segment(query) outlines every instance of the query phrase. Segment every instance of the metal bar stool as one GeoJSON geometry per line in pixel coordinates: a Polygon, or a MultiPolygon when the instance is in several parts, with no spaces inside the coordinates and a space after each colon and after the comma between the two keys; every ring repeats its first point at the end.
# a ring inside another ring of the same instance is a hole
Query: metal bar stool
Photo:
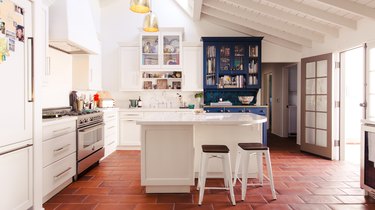
{"type": "Polygon", "coordinates": [[[268,147],[260,143],[239,143],[238,146],[234,176],[234,180],[233,185],[235,185],[237,179],[242,183],[241,187],[242,195],[240,199],[245,200],[246,191],[248,186],[257,186],[270,185],[273,199],[277,199],[275,190],[274,185],[270,155],[268,147]],[[256,155],[257,158],[258,174],[259,183],[252,184],[248,184],[248,170],[249,160],[252,155],[256,155]],[[268,174],[268,177],[263,174],[263,155],[265,155],[268,174]],[[238,175],[241,159],[242,161],[242,179],[238,179],[238,175]],[[270,182],[265,185],[263,182],[263,177],[270,182]]]}
{"type": "Polygon", "coordinates": [[[236,205],[233,188],[232,181],[232,174],[231,170],[230,157],[229,148],[225,145],[202,145],[202,149],[200,167],[200,172],[199,172],[197,188],[199,191],[199,200],[198,205],[202,205],[203,198],[205,189],[225,189],[230,191],[230,195],[231,199],[233,205],[236,205]],[[225,187],[205,187],[207,172],[208,160],[211,158],[218,158],[222,160],[223,169],[224,175],[224,181],[225,187]]]}

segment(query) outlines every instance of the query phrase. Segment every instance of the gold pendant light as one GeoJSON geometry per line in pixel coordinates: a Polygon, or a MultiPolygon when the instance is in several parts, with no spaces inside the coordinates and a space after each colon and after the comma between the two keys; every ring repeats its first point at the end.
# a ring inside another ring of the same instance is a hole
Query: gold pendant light
{"type": "Polygon", "coordinates": [[[144,20],[143,29],[146,32],[157,32],[159,31],[158,24],[158,20],[156,15],[151,11],[150,12],[150,13],[146,15],[144,20]]]}
{"type": "Polygon", "coordinates": [[[150,0],[130,0],[130,10],[137,13],[146,13],[150,12],[150,0]]]}

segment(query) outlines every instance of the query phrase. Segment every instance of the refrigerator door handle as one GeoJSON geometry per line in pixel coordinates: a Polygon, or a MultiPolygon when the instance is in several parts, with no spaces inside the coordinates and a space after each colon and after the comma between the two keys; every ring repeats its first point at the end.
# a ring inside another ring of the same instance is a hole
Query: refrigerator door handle
{"type": "Polygon", "coordinates": [[[19,150],[32,146],[34,144],[29,144],[13,149],[0,153],[0,156],[13,152],[19,150]]]}
{"type": "Polygon", "coordinates": [[[28,37],[27,40],[27,82],[28,80],[27,88],[27,92],[28,102],[33,102],[34,100],[34,49],[33,51],[34,46],[33,37],[28,37]]]}

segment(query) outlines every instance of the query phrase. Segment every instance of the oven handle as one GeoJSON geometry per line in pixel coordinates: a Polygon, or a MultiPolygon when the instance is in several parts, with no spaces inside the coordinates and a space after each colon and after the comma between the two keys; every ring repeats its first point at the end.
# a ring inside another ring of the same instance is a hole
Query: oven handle
{"type": "Polygon", "coordinates": [[[90,128],[86,128],[81,130],[77,130],[79,131],[77,132],[84,133],[90,132],[96,130],[100,128],[103,128],[104,126],[104,124],[98,124],[100,125],[91,126],[90,128]]]}

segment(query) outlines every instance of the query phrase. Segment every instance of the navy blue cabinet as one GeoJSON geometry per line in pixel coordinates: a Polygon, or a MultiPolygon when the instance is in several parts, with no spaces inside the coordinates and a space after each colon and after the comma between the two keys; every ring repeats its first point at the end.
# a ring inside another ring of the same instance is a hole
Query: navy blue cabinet
{"type": "MultiPolygon", "coordinates": [[[[204,110],[208,113],[219,113],[217,112],[224,113],[250,113],[257,114],[262,116],[266,116],[267,114],[267,107],[251,107],[247,106],[241,107],[235,106],[237,107],[204,107],[204,110]]],[[[262,143],[265,145],[267,145],[267,124],[265,123],[263,123],[262,130],[262,137],[263,135],[262,143]]]]}
{"type": "Polygon", "coordinates": [[[212,102],[217,102],[219,98],[223,98],[223,100],[229,100],[235,105],[241,105],[238,99],[238,96],[254,96],[254,100],[252,101],[251,105],[256,103],[256,96],[261,85],[261,42],[264,37],[202,37],[203,43],[203,77],[204,99],[206,105],[208,105],[212,102]]]}

